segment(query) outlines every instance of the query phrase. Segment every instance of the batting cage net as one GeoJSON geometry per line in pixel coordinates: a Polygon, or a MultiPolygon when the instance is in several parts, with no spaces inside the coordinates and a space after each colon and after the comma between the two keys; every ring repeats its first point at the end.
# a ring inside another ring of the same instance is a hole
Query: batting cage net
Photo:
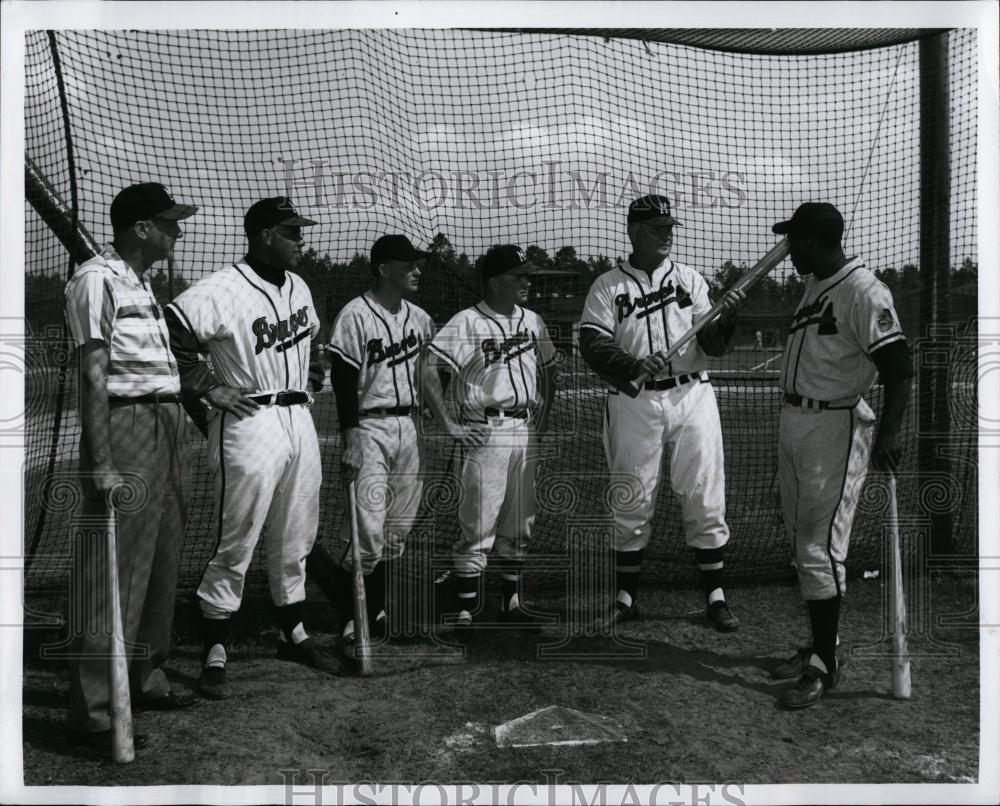
{"type": "MultiPolygon", "coordinates": [[[[378,236],[398,231],[431,251],[416,300],[440,324],[479,298],[477,259],[494,243],[519,243],[544,270],[534,277],[529,304],[544,318],[561,353],[553,425],[538,479],[539,512],[530,552],[559,559],[584,546],[603,552],[610,530],[609,504],[629,496],[629,488],[608,478],[601,439],[605,387],[578,356],[578,323],[588,286],[629,253],[624,214],[630,200],[650,191],[668,194],[684,227],[676,231],[673,258],[701,270],[718,295],[775,243],[770,227],[809,199],[833,202],[846,216],[846,254],[861,255],[889,287],[921,372],[909,412],[899,503],[902,518],[938,528],[937,546],[953,557],[975,556],[977,548],[976,260],[977,47],[975,31],[944,32],[946,58],[934,69],[951,178],[941,187],[921,179],[921,56],[919,40],[824,55],[813,34],[809,53],[738,53],[614,35],[449,30],[31,32],[26,40],[26,294],[25,541],[29,588],[64,583],[74,516],[80,505],[76,469],[80,433],[75,365],[63,328],[63,289],[75,262],[111,238],[108,210],[112,196],[129,183],[160,180],[181,202],[198,204],[171,261],[151,269],[151,285],[164,303],[198,279],[244,254],[243,213],[259,197],[289,194],[301,213],[322,223],[306,231],[308,252],[301,268],[328,332],[336,312],[369,285],[367,251],[378,236]],[[934,284],[922,258],[921,197],[929,192],[943,217],[948,254],[934,284]]],[[[711,366],[725,441],[729,577],[745,582],[791,578],[791,550],[783,532],[777,478],[778,370],[783,339],[803,286],[787,261],[750,291],[730,353],[711,366]]],[[[446,558],[457,533],[457,489],[449,469],[450,445],[434,437],[428,441],[426,498],[409,544],[415,555],[446,558]]],[[[214,499],[202,437],[192,428],[189,449],[189,520],[180,573],[182,587],[194,587],[215,545],[214,499]]],[[[319,543],[339,556],[344,505],[335,404],[328,382],[313,408],[324,461],[319,543]]],[[[697,574],[670,485],[662,483],[644,579],[688,583],[697,574]]],[[[853,575],[881,567],[885,485],[872,472],[862,495],[848,565],[853,575]]],[[[258,551],[250,578],[260,583],[264,567],[258,551]]],[[[880,386],[870,398],[878,411],[880,386]]]]}

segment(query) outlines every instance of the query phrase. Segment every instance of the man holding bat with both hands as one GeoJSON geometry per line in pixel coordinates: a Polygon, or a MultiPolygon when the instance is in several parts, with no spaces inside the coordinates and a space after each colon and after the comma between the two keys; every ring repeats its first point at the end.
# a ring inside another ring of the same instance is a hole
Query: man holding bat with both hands
{"type": "Polygon", "coordinates": [[[671,486],[680,503],[688,544],[693,548],[701,574],[708,620],[721,632],[737,631],[739,624],[727,605],[723,589],[723,551],[730,535],[725,519],[725,487],[721,427],[716,399],[706,371],[707,356],[724,354],[735,328],[736,313],[746,296],[740,289],[729,290],[720,302],[720,314],[671,357],[666,355],[712,308],[707,283],[698,271],[669,259],[675,226],[683,226],[671,214],[668,198],[651,194],[633,201],[628,210],[628,233],[633,250],[626,264],[599,276],[588,293],[580,325],[580,352],[594,371],[611,384],[605,410],[604,444],[613,483],[623,479],[632,487],[631,504],[614,509],[614,552],[616,597],[597,626],[612,630],[616,624],[638,618],[637,593],[642,556],[650,538],[652,518],[666,449],[671,486]]]}

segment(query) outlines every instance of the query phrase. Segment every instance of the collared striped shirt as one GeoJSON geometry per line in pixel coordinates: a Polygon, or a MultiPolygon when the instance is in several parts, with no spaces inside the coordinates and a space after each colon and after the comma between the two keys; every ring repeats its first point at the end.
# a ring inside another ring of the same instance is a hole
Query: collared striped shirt
{"type": "Polygon", "coordinates": [[[85,262],[76,269],[65,289],[67,322],[75,343],[79,347],[91,339],[103,342],[109,350],[107,390],[109,396],[127,398],[151,394],[180,393],[180,382],[177,366],[169,345],[169,336],[161,309],[146,282],[140,280],[132,269],[109,245],[97,256],[85,262]]]}

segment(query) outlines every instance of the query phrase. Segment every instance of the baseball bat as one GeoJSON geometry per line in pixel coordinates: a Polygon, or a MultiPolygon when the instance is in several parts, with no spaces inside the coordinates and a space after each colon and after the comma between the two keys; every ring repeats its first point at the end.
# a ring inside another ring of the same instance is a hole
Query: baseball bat
{"type": "MultiPolygon", "coordinates": [[[[725,293],[734,290],[747,291],[768,273],[789,254],[788,238],[782,238],[742,277],[725,293]]],[[[665,361],[669,361],[690,341],[697,336],[700,331],[717,317],[723,307],[721,299],[705,314],[695,322],[692,326],[669,350],[662,354],[665,361]]],[[[651,373],[643,373],[628,384],[633,397],[639,393],[651,373]]]]}
{"type": "Polygon", "coordinates": [[[906,700],[911,698],[910,660],[908,653],[906,634],[906,606],[903,586],[901,546],[898,524],[896,489],[896,481],[894,475],[889,475],[888,515],[892,554],[892,593],[894,617],[892,675],[893,692],[895,699],[906,700]]]}
{"type": "Polygon", "coordinates": [[[370,676],[373,670],[370,648],[370,639],[365,586],[360,552],[359,533],[357,517],[356,484],[352,480],[348,486],[348,491],[353,577],[355,637],[355,649],[358,673],[362,676],[370,676]]]}
{"type": "Polygon", "coordinates": [[[128,672],[128,664],[125,650],[118,573],[116,526],[116,515],[113,507],[109,507],[107,538],[107,552],[111,622],[109,656],[110,694],[110,712],[112,736],[112,753],[114,762],[122,764],[131,763],[135,758],[128,672]]]}

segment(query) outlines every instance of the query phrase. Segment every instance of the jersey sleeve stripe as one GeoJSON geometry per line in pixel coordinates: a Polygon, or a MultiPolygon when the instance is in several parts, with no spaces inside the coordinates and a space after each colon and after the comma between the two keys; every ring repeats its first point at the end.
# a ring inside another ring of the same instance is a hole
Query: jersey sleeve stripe
{"type": "Polygon", "coordinates": [[[361,368],[360,362],[345,352],[337,346],[331,344],[328,348],[330,351],[338,355],[344,361],[352,366],[356,369],[360,370],[361,368]]]}
{"type": "Polygon", "coordinates": [[[906,338],[902,332],[896,332],[883,337],[877,340],[870,345],[867,351],[869,354],[879,347],[897,340],[906,338]]]}
{"type": "Polygon", "coordinates": [[[446,352],[441,348],[435,344],[431,343],[428,348],[437,355],[445,360],[451,367],[457,371],[461,369],[457,362],[446,352]]]}
{"type": "Polygon", "coordinates": [[[610,336],[614,335],[614,331],[600,323],[587,321],[581,321],[579,328],[590,328],[601,331],[610,336]]]}

